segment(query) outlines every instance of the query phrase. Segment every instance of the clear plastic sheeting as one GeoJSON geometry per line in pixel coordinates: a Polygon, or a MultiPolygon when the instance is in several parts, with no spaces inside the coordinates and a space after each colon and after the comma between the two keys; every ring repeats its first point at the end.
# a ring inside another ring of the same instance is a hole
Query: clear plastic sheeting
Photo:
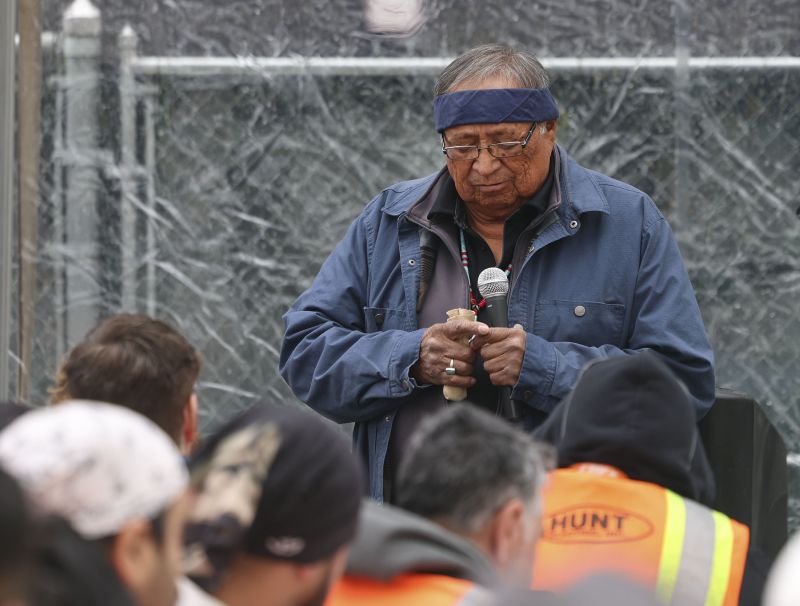
{"type": "Polygon", "coordinates": [[[152,313],[178,326],[202,352],[205,364],[199,391],[205,428],[260,399],[293,400],[277,371],[284,310],[306,286],[356,214],[386,185],[437,171],[443,160],[431,119],[431,70],[393,75],[279,75],[257,67],[257,57],[446,58],[485,41],[524,46],[553,65],[553,92],[562,110],[557,139],[582,163],[649,192],[672,223],[688,266],[716,353],[719,385],[745,392],[764,404],[793,451],[800,451],[800,183],[800,67],[775,59],[800,56],[800,4],[794,0],[745,1],[563,0],[488,2],[473,0],[421,0],[421,13],[407,20],[403,36],[369,11],[384,3],[353,0],[155,0],[108,0],[98,4],[102,21],[99,56],[86,59],[86,28],[77,46],[64,31],[63,12],[70,3],[43,0],[44,29],[61,34],[45,55],[37,283],[31,393],[35,403],[43,402],[59,357],[96,319],[124,309],[152,313]],[[253,69],[192,75],[135,72],[135,62],[183,57],[252,59],[253,69]],[[127,40],[132,63],[125,63],[118,36],[127,23],[132,27],[127,40]],[[562,58],[599,59],[581,67],[562,58]],[[703,57],[729,60],[701,68],[703,57]],[[607,58],[631,58],[615,68],[607,58]]]}

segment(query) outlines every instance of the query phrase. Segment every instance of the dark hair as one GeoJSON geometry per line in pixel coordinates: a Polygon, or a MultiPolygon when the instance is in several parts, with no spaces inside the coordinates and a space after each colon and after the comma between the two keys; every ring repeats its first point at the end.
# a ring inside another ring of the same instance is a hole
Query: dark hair
{"type": "Polygon", "coordinates": [[[32,534],[32,522],[22,490],[14,478],[4,471],[0,469],[0,600],[8,598],[18,598],[24,596],[30,573],[32,534]]]}
{"type": "Polygon", "coordinates": [[[81,537],[62,519],[54,517],[43,520],[40,524],[39,537],[35,552],[34,577],[30,593],[30,603],[35,606],[70,606],[78,604],[82,606],[134,606],[133,601],[101,548],[96,544],[81,537]]]}
{"type": "Polygon", "coordinates": [[[534,504],[543,476],[543,468],[536,443],[529,436],[506,422],[471,405],[452,405],[442,411],[424,420],[411,439],[399,470],[397,482],[397,505],[415,514],[444,523],[454,530],[467,533],[477,531],[498,509],[515,497],[527,504],[534,504]]]}
{"type": "Polygon", "coordinates": [[[119,314],[106,319],[91,331],[82,342],[71,350],[61,364],[51,394],[54,403],[72,399],[96,400],[124,406],[143,414],[163,429],[175,442],[179,444],[185,406],[191,394],[200,371],[201,362],[198,352],[180,333],[164,322],[143,315],[119,314]]]}

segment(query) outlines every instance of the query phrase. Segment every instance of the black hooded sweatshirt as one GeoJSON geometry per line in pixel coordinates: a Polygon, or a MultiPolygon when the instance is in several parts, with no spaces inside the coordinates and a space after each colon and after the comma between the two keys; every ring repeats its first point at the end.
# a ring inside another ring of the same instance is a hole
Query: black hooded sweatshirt
{"type": "MultiPolygon", "coordinates": [[[[632,479],[657,484],[689,499],[711,506],[715,495],[714,478],[698,432],[695,414],[687,389],[654,353],[646,352],[628,356],[622,356],[591,363],[583,370],[573,390],[534,434],[537,439],[552,444],[556,449],[558,467],[565,468],[578,463],[597,463],[615,467],[632,479]]],[[[748,555],[739,603],[743,605],[756,605],[760,603],[769,563],[765,555],[751,548],[748,555]]]]}

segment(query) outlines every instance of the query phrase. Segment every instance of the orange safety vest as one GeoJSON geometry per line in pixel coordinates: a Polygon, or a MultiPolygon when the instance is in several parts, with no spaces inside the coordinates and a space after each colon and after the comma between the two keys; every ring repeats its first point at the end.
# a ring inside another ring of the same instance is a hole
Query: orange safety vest
{"type": "Polygon", "coordinates": [[[404,573],[389,581],[379,581],[371,579],[346,575],[334,586],[327,599],[325,606],[455,606],[469,606],[475,598],[475,603],[486,603],[478,599],[478,595],[485,595],[485,591],[469,581],[441,575],[431,574],[404,573]]]}
{"type": "Polygon", "coordinates": [[[620,574],[653,588],[665,604],[712,606],[737,606],[749,543],[749,529],[724,515],[654,484],[627,479],[618,469],[602,465],[581,464],[551,472],[544,490],[543,533],[538,544],[533,573],[533,588],[557,591],[592,573],[607,572],[620,574]]]}

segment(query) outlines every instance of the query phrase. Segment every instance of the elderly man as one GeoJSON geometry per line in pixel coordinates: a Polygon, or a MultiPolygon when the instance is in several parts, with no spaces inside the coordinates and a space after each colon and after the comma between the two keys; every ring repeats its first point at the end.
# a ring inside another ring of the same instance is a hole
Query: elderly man
{"type": "Polygon", "coordinates": [[[579,166],[555,142],[559,112],[548,88],[548,74],[532,55],[492,44],[470,50],[453,61],[441,74],[435,88],[434,115],[447,166],[433,176],[389,186],[366,207],[321,269],[311,288],[300,296],[285,316],[286,330],[281,357],[281,372],[298,397],[323,414],[339,422],[355,422],[355,446],[369,462],[371,494],[388,501],[396,465],[418,421],[445,404],[439,384],[467,388],[471,400],[494,410],[508,389],[524,428],[536,427],[570,390],[583,366],[590,361],[647,349],[656,352],[689,387],[698,416],[712,405],[714,389],[713,358],[692,288],[670,228],[652,201],[635,188],[579,166]],[[508,326],[490,328],[482,322],[445,322],[447,309],[470,307],[478,311],[478,320],[486,320],[485,303],[476,287],[480,272],[494,266],[509,275],[508,326]]]}

